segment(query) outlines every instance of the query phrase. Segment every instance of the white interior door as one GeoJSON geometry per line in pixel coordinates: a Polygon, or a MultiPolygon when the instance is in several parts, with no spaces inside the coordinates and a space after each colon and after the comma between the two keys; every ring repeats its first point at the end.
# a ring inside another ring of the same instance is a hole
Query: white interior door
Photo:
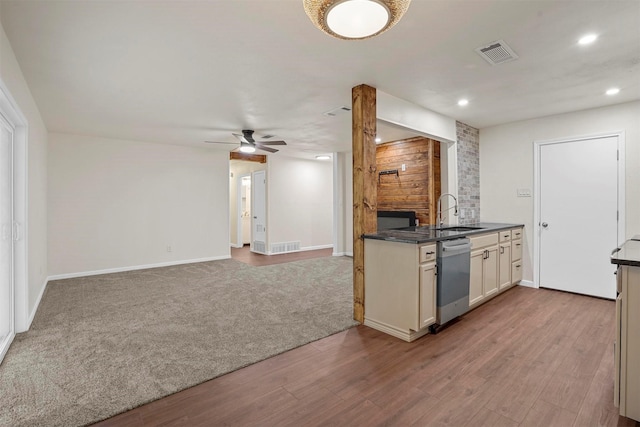
{"type": "Polygon", "coordinates": [[[539,278],[539,286],[548,288],[613,299],[615,295],[614,267],[610,262],[610,253],[618,244],[618,136],[610,136],[545,144],[539,145],[539,278]]]}
{"type": "Polygon", "coordinates": [[[0,116],[0,363],[6,353],[15,335],[14,312],[14,276],[13,272],[14,260],[13,228],[14,224],[13,211],[13,130],[0,116]]]}
{"type": "Polygon", "coordinates": [[[267,253],[266,242],[266,171],[257,171],[253,173],[252,186],[253,200],[251,204],[253,213],[252,224],[252,237],[253,241],[251,247],[252,251],[260,253],[267,253]]]}

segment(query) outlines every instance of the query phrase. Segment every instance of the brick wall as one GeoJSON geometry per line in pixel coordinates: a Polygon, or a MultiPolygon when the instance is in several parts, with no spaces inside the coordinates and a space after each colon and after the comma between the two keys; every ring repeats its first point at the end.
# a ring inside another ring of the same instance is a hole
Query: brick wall
{"type": "Polygon", "coordinates": [[[479,167],[479,130],[460,122],[456,122],[457,138],[458,187],[459,219],[459,224],[469,224],[480,220],[480,190],[479,167]]]}

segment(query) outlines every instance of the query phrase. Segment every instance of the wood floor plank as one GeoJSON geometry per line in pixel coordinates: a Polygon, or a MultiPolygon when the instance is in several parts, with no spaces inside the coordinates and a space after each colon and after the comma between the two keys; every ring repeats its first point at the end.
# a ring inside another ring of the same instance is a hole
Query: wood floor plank
{"type": "Polygon", "coordinates": [[[353,328],[143,406],[99,424],[112,426],[207,425],[315,426],[320,425],[343,426],[361,425],[380,426],[536,426],[620,426],[639,427],[635,422],[618,416],[618,409],[612,406],[613,386],[613,361],[614,307],[612,302],[563,292],[516,287],[475,310],[436,335],[428,335],[410,344],[363,326],[353,328]]]}
{"type": "Polygon", "coordinates": [[[531,409],[523,421],[520,425],[522,427],[563,427],[572,426],[576,418],[577,414],[549,403],[542,400],[538,400],[531,409]]]}
{"type": "Polygon", "coordinates": [[[464,426],[473,427],[517,427],[518,423],[510,419],[488,409],[483,408],[464,426]]]}
{"type": "Polygon", "coordinates": [[[274,255],[264,255],[252,252],[251,253],[249,245],[246,245],[241,248],[231,248],[231,257],[236,260],[257,267],[285,263],[289,262],[322,257],[332,256],[333,252],[332,248],[314,250],[310,251],[303,251],[274,255]]]}

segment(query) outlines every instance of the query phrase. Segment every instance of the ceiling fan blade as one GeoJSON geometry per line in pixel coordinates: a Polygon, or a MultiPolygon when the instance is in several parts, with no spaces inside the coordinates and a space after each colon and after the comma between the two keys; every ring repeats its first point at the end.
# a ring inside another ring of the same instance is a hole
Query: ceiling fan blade
{"type": "Polygon", "coordinates": [[[224,144],[229,144],[236,145],[239,143],[235,142],[230,142],[212,141],[203,141],[206,143],[224,144]]]}
{"type": "Polygon", "coordinates": [[[256,143],[256,148],[258,149],[272,153],[275,153],[279,151],[279,150],[264,146],[263,146],[260,144],[256,143]]]}
{"type": "Polygon", "coordinates": [[[265,145],[287,145],[285,141],[259,141],[258,144],[265,145]]]}

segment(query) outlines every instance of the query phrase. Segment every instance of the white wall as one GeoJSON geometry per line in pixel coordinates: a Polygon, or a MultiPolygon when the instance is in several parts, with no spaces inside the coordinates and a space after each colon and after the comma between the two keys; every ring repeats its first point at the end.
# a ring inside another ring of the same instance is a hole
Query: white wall
{"type": "Polygon", "coordinates": [[[228,153],[206,149],[84,136],[50,133],[49,139],[49,275],[65,277],[93,272],[229,257],[229,166],[228,153]],[[169,244],[172,252],[166,251],[169,244]]]}
{"type": "Polygon", "coordinates": [[[334,221],[333,256],[339,256],[346,255],[353,256],[353,163],[352,152],[337,152],[333,154],[334,191],[334,221]]]}
{"type": "Polygon", "coordinates": [[[229,188],[230,200],[230,241],[231,245],[242,246],[242,242],[238,242],[238,229],[237,194],[237,190],[238,180],[240,176],[260,170],[267,170],[267,165],[265,164],[254,162],[238,160],[230,160],[230,173],[231,171],[229,188]]]}
{"type": "Polygon", "coordinates": [[[526,247],[523,256],[524,262],[523,280],[532,281],[533,219],[534,215],[533,198],[516,198],[516,188],[528,188],[533,190],[534,181],[533,148],[533,141],[546,140],[616,131],[625,131],[626,135],[625,165],[626,175],[626,238],[640,233],[640,150],[640,101],[558,115],[487,128],[480,130],[480,185],[482,221],[525,223],[526,247]]]}
{"type": "Polygon", "coordinates": [[[37,106],[22,73],[2,26],[0,24],[0,78],[28,122],[27,137],[27,153],[28,185],[27,202],[28,206],[27,215],[27,254],[28,258],[26,288],[17,290],[18,304],[16,308],[17,319],[16,326],[18,332],[22,332],[28,328],[29,321],[37,308],[37,304],[46,284],[47,270],[47,131],[37,106]]]}
{"type": "Polygon", "coordinates": [[[300,241],[301,250],[332,246],[333,228],[333,210],[332,163],[328,161],[309,160],[288,157],[281,155],[269,156],[268,166],[267,187],[268,210],[267,215],[267,232],[269,245],[285,242],[300,241]]]}

